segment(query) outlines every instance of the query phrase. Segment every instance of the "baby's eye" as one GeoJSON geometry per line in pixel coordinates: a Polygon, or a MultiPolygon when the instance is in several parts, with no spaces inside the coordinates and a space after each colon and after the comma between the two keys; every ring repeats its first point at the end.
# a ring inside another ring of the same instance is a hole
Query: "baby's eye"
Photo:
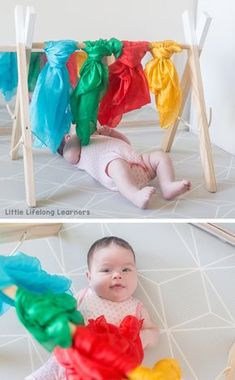
{"type": "Polygon", "coordinates": [[[109,273],[110,271],[110,269],[108,268],[105,268],[101,269],[101,272],[105,273],[109,273]]]}
{"type": "Polygon", "coordinates": [[[129,268],[125,268],[124,267],[123,272],[130,272],[132,270],[129,268]]]}

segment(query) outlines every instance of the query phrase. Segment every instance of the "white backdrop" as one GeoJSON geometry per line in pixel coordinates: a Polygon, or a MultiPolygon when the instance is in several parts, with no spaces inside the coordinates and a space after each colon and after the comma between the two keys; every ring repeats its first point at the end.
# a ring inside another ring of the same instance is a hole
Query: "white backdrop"
{"type": "MultiPolygon", "coordinates": [[[[198,0],[198,12],[205,10],[212,16],[212,23],[208,35],[204,50],[202,54],[201,61],[204,84],[206,102],[208,107],[212,107],[213,114],[212,122],[210,130],[210,134],[212,142],[223,149],[235,155],[235,62],[235,53],[233,37],[235,33],[235,4],[230,0],[219,1],[203,0],[198,0]]],[[[194,109],[192,104],[191,121],[194,131],[196,128],[196,123],[194,109]]]]}
{"type": "MultiPolygon", "coordinates": [[[[120,0],[116,2],[108,0],[92,0],[88,1],[68,0],[37,0],[32,1],[22,0],[0,0],[0,45],[15,44],[14,8],[17,4],[26,5],[33,5],[37,14],[34,41],[40,41],[64,39],[74,39],[80,41],[88,39],[108,38],[115,37],[120,39],[135,40],[159,40],[172,39],[182,43],[184,42],[183,28],[181,18],[182,13],[186,9],[192,10],[195,15],[197,0],[179,0],[176,2],[172,0],[120,0]]],[[[180,74],[184,63],[184,59],[175,55],[175,62],[180,74]]],[[[189,106],[187,105],[183,118],[188,119],[189,115],[189,106]]],[[[156,110],[154,99],[149,107],[156,110]]],[[[0,93],[0,106],[4,104],[3,98],[0,93]]],[[[143,64],[149,59],[149,55],[143,60],[143,64]]],[[[155,117],[158,118],[157,112],[155,117]]]]}
{"type": "Polygon", "coordinates": [[[183,32],[181,20],[181,14],[186,9],[195,10],[196,0],[178,0],[177,2],[172,0],[121,0],[117,1],[103,0],[96,1],[96,0],[85,1],[73,0],[37,0],[31,2],[24,0],[0,0],[0,43],[2,44],[14,42],[14,8],[16,4],[31,5],[35,7],[37,14],[37,22],[36,27],[35,40],[63,39],[70,38],[78,40],[116,37],[122,39],[139,40],[150,39],[175,39],[181,41],[183,38],[183,32]]]}

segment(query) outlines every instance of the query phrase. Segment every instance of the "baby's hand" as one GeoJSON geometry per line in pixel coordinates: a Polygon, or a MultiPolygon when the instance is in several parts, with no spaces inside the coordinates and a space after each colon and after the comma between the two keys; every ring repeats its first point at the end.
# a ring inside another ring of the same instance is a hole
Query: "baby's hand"
{"type": "Polygon", "coordinates": [[[152,328],[154,327],[150,328],[142,329],[140,332],[140,336],[143,348],[144,349],[148,347],[152,347],[156,346],[159,340],[159,331],[156,327],[152,328]]]}
{"type": "Polygon", "coordinates": [[[141,154],[136,153],[138,152],[133,152],[131,155],[130,160],[133,164],[133,165],[137,164],[135,165],[139,165],[144,169],[146,169],[146,165],[141,154]]]}
{"type": "Polygon", "coordinates": [[[147,310],[143,307],[142,306],[141,313],[141,318],[143,318],[143,325],[140,334],[140,336],[143,348],[144,349],[147,347],[151,347],[155,346],[158,342],[159,338],[159,330],[155,323],[152,321],[147,310]]]}
{"type": "Polygon", "coordinates": [[[106,136],[109,136],[111,134],[111,130],[110,128],[105,126],[101,126],[100,124],[97,124],[97,130],[98,134],[106,136]]]}

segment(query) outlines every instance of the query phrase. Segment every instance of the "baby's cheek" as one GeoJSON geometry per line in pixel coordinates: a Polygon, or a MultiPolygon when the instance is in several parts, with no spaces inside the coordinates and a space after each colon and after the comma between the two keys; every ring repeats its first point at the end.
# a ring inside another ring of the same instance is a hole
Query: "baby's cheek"
{"type": "Polygon", "coordinates": [[[104,295],[104,291],[105,293],[108,287],[107,280],[106,278],[100,278],[98,279],[97,279],[94,285],[95,287],[94,289],[98,295],[104,295]]]}
{"type": "Polygon", "coordinates": [[[132,290],[133,293],[135,291],[137,287],[138,281],[137,275],[133,273],[130,277],[129,282],[130,280],[130,286],[132,290]]]}

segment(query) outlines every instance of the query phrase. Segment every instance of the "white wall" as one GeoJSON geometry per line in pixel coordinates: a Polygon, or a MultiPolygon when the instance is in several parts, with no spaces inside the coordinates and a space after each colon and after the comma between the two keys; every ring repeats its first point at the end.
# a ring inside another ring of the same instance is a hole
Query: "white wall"
{"type": "MultiPolygon", "coordinates": [[[[213,19],[201,59],[201,64],[207,108],[212,107],[212,123],[210,129],[210,134],[212,142],[223,149],[235,155],[235,53],[234,44],[235,24],[235,3],[230,0],[219,1],[203,0],[198,0],[198,12],[205,10],[211,15],[213,19]]],[[[195,110],[192,104],[191,117],[191,122],[194,130],[196,129],[195,110]]]]}
{"type": "MultiPolygon", "coordinates": [[[[0,45],[14,44],[15,40],[14,11],[15,4],[29,5],[33,5],[37,13],[36,26],[34,37],[34,41],[39,41],[63,39],[73,39],[81,41],[88,39],[108,38],[113,37],[130,40],[156,40],[173,39],[179,42],[184,42],[183,29],[181,19],[182,12],[186,9],[191,9],[195,14],[196,8],[196,0],[180,0],[176,1],[172,0],[120,0],[116,1],[108,0],[90,0],[86,1],[72,0],[37,0],[30,2],[26,0],[0,0],[0,45]]],[[[185,60],[181,56],[176,58],[177,69],[181,72],[185,60]]],[[[189,111],[185,111],[184,118],[188,118],[189,111]]],[[[151,107],[156,109],[154,100],[151,107]]],[[[2,100],[0,95],[0,105],[2,100]]]]}
{"type": "Polygon", "coordinates": [[[38,14],[35,37],[35,40],[62,39],[70,38],[80,40],[87,39],[108,38],[114,36],[121,39],[143,40],[146,39],[175,39],[181,41],[183,38],[183,32],[181,22],[181,14],[186,9],[195,9],[196,0],[182,0],[178,1],[168,0],[120,0],[116,1],[106,0],[92,0],[88,1],[70,0],[63,1],[57,0],[39,0],[35,1],[15,0],[0,0],[0,44],[14,42],[14,20],[13,13],[15,4],[33,4],[38,14]]]}

